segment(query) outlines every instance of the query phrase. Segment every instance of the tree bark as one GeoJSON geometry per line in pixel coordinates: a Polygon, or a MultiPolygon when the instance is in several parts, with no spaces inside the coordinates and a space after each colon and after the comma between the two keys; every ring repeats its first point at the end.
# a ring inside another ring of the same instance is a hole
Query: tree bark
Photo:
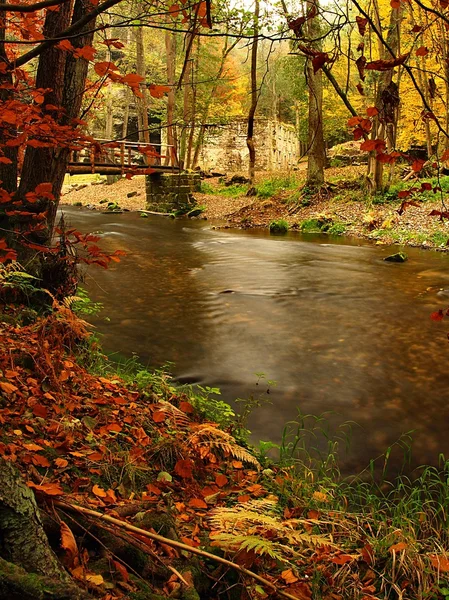
{"type": "MultiPolygon", "coordinates": [[[[372,132],[372,139],[384,139],[389,150],[393,149],[395,144],[397,123],[399,111],[399,90],[393,79],[394,69],[381,72],[379,79],[375,103],[378,113],[374,120],[372,132]]],[[[391,9],[389,26],[386,40],[388,45],[397,56],[400,48],[400,26],[404,11],[402,7],[391,9]]],[[[373,194],[385,191],[383,179],[384,165],[371,155],[368,165],[368,177],[371,183],[373,194]]],[[[386,60],[390,58],[390,54],[379,41],[380,58],[386,60]]],[[[375,4],[376,26],[379,30],[380,24],[377,4],[375,4]]]]}
{"type": "Polygon", "coordinates": [[[86,600],[89,596],[75,585],[60,563],[50,547],[40,519],[39,512],[32,490],[25,485],[20,474],[12,463],[0,458],[0,598],[11,600],[44,600],[52,598],[54,600],[86,600]]]}
{"type": "MultiPolygon", "coordinates": [[[[27,192],[33,191],[39,183],[52,182],[55,201],[42,200],[26,208],[33,212],[48,211],[44,229],[27,236],[29,241],[45,245],[51,241],[57,208],[70,154],[69,149],[64,147],[47,149],[27,147],[17,197],[22,203],[27,192]]],[[[45,101],[61,106],[65,112],[62,123],[69,124],[72,119],[79,117],[88,69],[88,61],[82,58],[76,58],[51,46],[40,55],[36,86],[52,89],[45,101]]],[[[69,16],[65,12],[67,5],[64,4],[59,12],[48,12],[48,26],[55,36],[63,27],[69,16]],[[56,24],[52,19],[58,19],[56,24]]],[[[76,49],[92,44],[95,21],[91,21],[85,28],[83,34],[71,41],[76,49]]],[[[76,22],[84,16],[89,9],[84,0],[75,0],[71,23],[76,22]]],[[[22,230],[26,231],[27,223],[22,223],[22,230]]],[[[47,33],[46,37],[53,37],[47,33]]]]}
{"type": "Polygon", "coordinates": [[[254,17],[254,28],[253,41],[251,55],[251,103],[248,116],[247,127],[247,139],[246,141],[249,152],[249,158],[248,177],[250,181],[250,185],[254,184],[255,175],[256,151],[254,141],[254,123],[258,100],[257,77],[258,36],[259,32],[259,17],[260,9],[259,0],[255,0],[254,17]]]}
{"type": "Polygon", "coordinates": [[[176,41],[175,34],[169,31],[166,31],[165,36],[166,58],[167,82],[170,89],[167,95],[167,145],[171,147],[167,149],[165,161],[165,165],[169,165],[171,160],[173,161],[174,157],[177,152],[177,148],[176,133],[174,124],[175,116],[175,79],[176,57],[176,41]]]}
{"type": "MultiPolygon", "coordinates": [[[[324,170],[326,157],[325,152],[323,128],[323,114],[322,110],[323,102],[323,94],[322,71],[320,68],[315,74],[311,58],[307,58],[306,67],[306,72],[308,91],[308,160],[306,186],[313,189],[321,187],[324,183],[324,170]]],[[[308,38],[312,40],[320,36],[320,28],[317,16],[307,21],[308,38]]],[[[317,15],[319,11],[319,4],[318,0],[307,0],[307,12],[316,11],[317,15]]],[[[321,43],[313,43],[311,44],[316,50],[321,50],[321,43]]]]}
{"type": "MultiPolygon", "coordinates": [[[[142,94],[142,98],[137,98],[137,109],[140,117],[139,134],[139,140],[145,143],[149,143],[150,141],[149,123],[148,114],[148,98],[146,85],[140,86],[140,91],[142,94]]],[[[136,27],[136,66],[137,74],[143,77],[143,82],[145,85],[146,75],[146,71],[145,56],[143,36],[143,27],[136,27]]]]}

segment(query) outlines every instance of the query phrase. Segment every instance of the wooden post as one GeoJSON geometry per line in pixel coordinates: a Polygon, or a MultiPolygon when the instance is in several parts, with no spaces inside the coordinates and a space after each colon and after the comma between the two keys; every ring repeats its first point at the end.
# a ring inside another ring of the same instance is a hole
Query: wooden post
{"type": "Polygon", "coordinates": [[[90,155],[91,169],[91,173],[95,173],[95,149],[93,145],[90,148],[90,155]]]}
{"type": "Polygon", "coordinates": [[[125,142],[122,142],[120,148],[120,162],[121,172],[123,175],[125,164],[124,166],[125,156],[125,142]]]}

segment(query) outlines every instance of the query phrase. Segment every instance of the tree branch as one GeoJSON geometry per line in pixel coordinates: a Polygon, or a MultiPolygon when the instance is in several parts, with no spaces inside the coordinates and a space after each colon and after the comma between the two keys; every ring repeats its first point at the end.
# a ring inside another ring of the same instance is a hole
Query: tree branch
{"type": "Polygon", "coordinates": [[[56,6],[64,3],[69,0],[44,0],[30,5],[16,4],[0,3],[0,11],[15,12],[24,13],[35,12],[42,9],[49,7],[56,6]]]}
{"type": "Polygon", "coordinates": [[[80,19],[61,33],[57,39],[46,40],[33,49],[19,57],[15,62],[10,65],[10,70],[22,66],[41,54],[45,50],[56,44],[60,40],[79,32],[83,27],[93,20],[100,14],[115,5],[121,2],[123,0],[107,0],[85,15],[80,19]]]}

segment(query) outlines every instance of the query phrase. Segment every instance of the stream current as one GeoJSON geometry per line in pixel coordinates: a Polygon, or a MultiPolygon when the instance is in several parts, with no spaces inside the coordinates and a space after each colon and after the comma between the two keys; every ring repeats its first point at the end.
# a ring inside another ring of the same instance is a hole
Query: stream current
{"type": "Polygon", "coordinates": [[[106,250],[124,249],[128,255],[105,271],[90,267],[85,284],[93,301],[104,303],[103,314],[91,319],[101,336],[104,349],[128,357],[135,353],[145,366],[158,367],[172,361],[171,371],[179,381],[221,388],[221,398],[233,404],[232,400],[266,392],[266,386],[258,380],[257,372],[278,383],[270,388],[269,401],[253,413],[249,422],[253,440],[279,441],[284,424],[297,417],[297,411],[318,415],[331,411],[330,422],[334,426],[353,420],[350,449],[340,457],[343,470],[354,472],[381,453],[404,433],[414,429],[412,465],[437,463],[439,452],[449,457],[449,319],[433,323],[429,313],[449,305],[449,254],[407,248],[409,260],[401,265],[382,261],[395,250],[359,240],[290,233],[285,236],[271,236],[266,231],[214,230],[204,221],[171,220],[160,217],[141,218],[135,214],[112,215],[66,207],[62,208],[68,222],[83,232],[101,232],[100,246],[106,250]]]}

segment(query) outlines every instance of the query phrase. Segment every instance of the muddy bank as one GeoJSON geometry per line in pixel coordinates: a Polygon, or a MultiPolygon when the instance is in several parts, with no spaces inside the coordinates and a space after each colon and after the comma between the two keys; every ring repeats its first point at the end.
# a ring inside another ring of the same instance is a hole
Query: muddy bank
{"type": "MultiPolygon", "coordinates": [[[[418,201],[401,212],[401,200],[389,197],[385,199],[373,198],[361,189],[360,182],[365,167],[328,168],[326,175],[330,184],[322,194],[308,197],[303,190],[305,171],[300,171],[283,176],[294,179],[294,184],[285,189],[277,187],[271,196],[245,196],[246,187],[231,189],[223,185],[218,178],[205,180],[204,187],[205,193],[194,193],[198,206],[204,207],[204,211],[199,218],[207,218],[214,226],[238,228],[267,228],[272,221],[283,219],[287,222],[290,229],[308,232],[319,231],[336,235],[341,234],[374,240],[379,244],[400,244],[444,250],[449,239],[449,228],[447,221],[431,215],[432,211],[444,211],[440,194],[418,201]]],[[[146,208],[145,177],[138,176],[130,180],[123,179],[111,185],[89,183],[81,189],[67,189],[60,204],[84,206],[97,210],[105,210],[110,202],[126,211],[138,211],[146,208]]],[[[270,175],[260,173],[255,186],[264,185],[270,175]]],[[[273,181],[283,175],[272,176],[273,181]]]]}

